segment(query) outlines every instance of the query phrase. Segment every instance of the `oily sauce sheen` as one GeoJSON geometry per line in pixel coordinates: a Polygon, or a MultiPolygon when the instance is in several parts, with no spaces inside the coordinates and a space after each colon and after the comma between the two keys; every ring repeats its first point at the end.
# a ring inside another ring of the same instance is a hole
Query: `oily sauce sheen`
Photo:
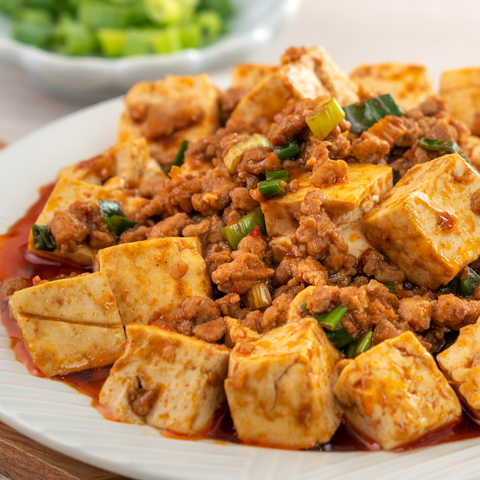
{"type": "MultiPolygon", "coordinates": [[[[91,268],[68,265],[44,259],[27,252],[29,233],[53,189],[54,183],[40,190],[40,198],[16,224],[10,228],[9,233],[0,236],[0,282],[9,277],[21,277],[30,280],[37,275],[42,279],[51,279],[76,273],[90,272],[91,268]]],[[[401,451],[480,436],[480,425],[464,409],[462,421],[427,435],[413,443],[396,450],[401,451]]],[[[57,377],[55,379],[66,383],[92,398],[92,405],[100,411],[104,417],[111,420],[115,419],[109,411],[98,404],[99,393],[110,371],[110,366],[97,369],[81,371],[57,377]]],[[[344,422],[337,431],[329,443],[310,449],[316,451],[365,451],[380,450],[379,445],[368,439],[364,438],[344,422]]],[[[35,376],[43,377],[42,372],[34,365],[31,357],[22,341],[20,332],[16,322],[9,316],[8,299],[0,295],[2,323],[7,330],[12,342],[12,347],[19,361],[26,365],[30,373],[35,376]]],[[[218,440],[239,443],[226,401],[217,412],[214,422],[206,436],[218,440]]],[[[187,438],[182,436],[170,435],[176,438],[187,438]]]]}

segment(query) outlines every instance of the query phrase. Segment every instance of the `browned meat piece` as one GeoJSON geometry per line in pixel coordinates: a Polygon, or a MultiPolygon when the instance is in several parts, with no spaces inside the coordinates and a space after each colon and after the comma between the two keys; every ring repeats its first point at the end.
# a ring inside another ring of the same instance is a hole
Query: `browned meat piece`
{"type": "Polygon", "coordinates": [[[253,254],[259,258],[259,260],[263,260],[265,255],[267,246],[265,242],[262,237],[247,235],[240,242],[236,251],[232,252],[232,258],[234,259],[245,253],[253,254]]]}
{"type": "Polygon", "coordinates": [[[126,231],[120,236],[118,244],[128,243],[146,240],[150,231],[152,227],[143,226],[139,226],[139,227],[126,231]]]}
{"type": "Polygon", "coordinates": [[[277,288],[272,296],[273,300],[277,298],[283,294],[286,293],[293,295],[293,298],[300,292],[305,289],[305,284],[301,283],[294,279],[291,279],[288,283],[277,288]]]}
{"type": "Polygon", "coordinates": [[[474,192],[471,196],[471,201],[470,205],[471,209],[476,215],[480,215],[480,189],[474,192]]]}
{"type": "Polygon", "coordinates": [[[241,161],[237,169],[238,175],[240,179],[244,179],[248,177],[249,174],[254,175],[263,175],[267,172],[280,170],[283,168],[277,154],[270,148],[255,148],[245,152],[241,161]]]}
{"type": "Polygon", "coordinates": [[[234,293],[230,293],[215,301],[219,307],[223,316],[228,316],[234,318],[240,319],[244,319],[250,310],[247,308],[241,308],[241,298],[238,294],[234,293]]]}
{"type": "Polygon", "coordinates": [[[73,214],[66,212],[60,212],[56,211],[50,225],[50,230],[57,246],[61,253],[72,252],[76,252],[77,246],[84,242],[90,232],[87,226],[76,218],[73,214]]]}
{"type": "Polygon", "coordinates": [[[330,146],[330,142],[318,140],[310,131],[306,136],[306,141],[298,160],[303,166],[307,166],[307,168],[312,169],[315,160],[323,159],[327,159],[329,156],[329,152],[328,147],[330,146]],[[314,159],[313,161],[310,159],[314,159]]]}
{"type": "Polygon", "coordinates": [[[233,293],[245,294],[250,288],[259,283],[263,282],[274,274],[274,270],[270,268],[265,268],[264,264],[257,256],[250,253],[243,253],[236,257],[233,262],[224,264],[218,267],[212,274],[212,281],[217,285],[219,290],[226,293],[235,292],[233,293]]]}
{"type": "Polygon", "coordinates": [[[180,208],[172,204],[170,199],[168,190],[166,188],[162,188],[155,196],[152,200],[146,202],[144,206],[134,214],[133,219],[137,222],[142,222],[152,217],[156,216],[173,215],[180,212],[180,208]]]}
{"type": "Polygon", "coordinates": [[[292,278],[301,283],[318,286],[328,284],[328,273],[325,267],[318,261],[310,257],[300,259],[289,257],[285,257],[278,266],[275,272],[275,279],[277,283],[282,285],[287,283],[292,278]]]}
{"type": "Polygon", "coordinates": [[[251,195],[249,189],[242,187],[234,188],[230,193],[230,197],[233,202],[224,210],[223,217],[225,224],[229,224],[237,222],[239,220],[259,206],[258,201],[254,200],[251,195]]]}
{"type": "Polygon", "coordinates": [[[218,342],[228,331],[226,319],[220,317],[215,320],[210,321],[206,323],[200,324],[195,327],[193,331],[194,334],[197,339],[205,341],[205,342],[214,343],[218,342]]]}
{"type": "Polygon", "coordinates": [[[117,239],[109,229],[107,225],[103,223],[98,223],[97,228],[92,229],[90,233],[89,240],[89,245],[96,249],[108,248],[107,247],[117,244],[117,239]]]}
{"type": "Polygon", "coordinates": [[[217,150],[217,158],[221,158],[223,160],[226,155],[231,148],[238,143],[247,139],[250,136],[246,133],[229,132],[224,136],[223,136],[219,142],[219,147],[217,150]]]}
{"type": "Polygon", "coordinates": [[[166,181],[164,175],[157,175],[146,179],[147,180],[142,180],[139,186],[139,191],[142,196],[151,199],[155,197],[165,186],[166,181]]]}
{"type": "Polygon", "coordinates": [[[159,222],[152,227],[148,235],[148,239],[162,238],[171,237],[178,237],[182,235],[182,231],[185,227],[194,223],[189,216],[185,213],[179,213],[159,222]]]}
{"type": "Polygon", "coordinates": [[[445,112],[445,105],[443,100],[437,95],[433,95],[425,100],[419,105],[419,108],[425,116],[434,116],[441,112],[445,112]]]}
{"type": "Polygon", "coordinates": [[[202,180],[198,177],[188,180],[180,174],[170,181],[167,187],[169,194],[169,198],[172,204],[177,206],[182,210],[187,213],[193,212],[194,208],[192,204],[192,196],[202,191],[202,180]]]}
{"type": "Polygon", "coordinates": [[[209,231],[210,227],[210,222],[209,217],[201,219],[198,223],[193,223],[189,224],[183,228],[182,232],[182,236],[187,237],[197,237],[203,239],[209,231]]]}
{"type": "Polygon", "coordinates": [[[312,296],[307,300],[306,305],[309,312],[315,315],[323,313],[329,310],[329,308],[332,302],[332,299],[338,302],[339,296],[339,287],[326,287],[324,288],[315,289],[315,290],[312,296]]]}
{"type": "Polygon", "coordinates": [[[27,280],[20,277],[7,277],[2,283],[1,293],[5,297],[11,296],[16,292],[25,288],[30,287],[30,283],[27,280]]]}
{"type": "Polygon", "coordinates": [[[415,331],[422,332],[429,329],[432,315],[432,308],[430,300],[427,298],[419,296],[415,296],[412,298],[405,298],[400,300],[398,312],[399,316],[410,325],[411,329],[415,331]]]}
{"type": "Polygon", "coordinates": [[[348,164],[342,160],[319,159],[314,163],[312,172],[311,181],[314,186],[319,187],[324,187],[336,184],[337,183],[345,183],[348,172],[348,164]]]}
{"type": "Polygon", "coordinates": [[[226,133],[224,129],[219,129],[216,134],[206,138],[194,142],[190,142],[184,156],[184,161],[189,167],[193,169],[201,167],[201,166],[212,162],[219,150],[220,142],[226,133]]]}
{"type": "Polygon", "coordinates": [[[305,98],[295,104],[289,105],[281,112],[274,117],[274,122],[271,126],[268,136],[274,146],[284,145],[291,139],[302,133],[305,128],[307,128],[306,118],[314,109],[321,99],[315,99],[305,98]]]}
{"type": "Polygon", "coordinates": [[[231,254],[231,249],[227,244],[222,242],[223,243],[213,244],[207,247],[204,257],[205,261],[206,261],[207,269],[210,275],[222,265],[228,263],[232,261],[231,254]]]}
{"type": "Polygon", "coordinates": [[[437,120],[431,129],[427,133],[431,138],[435,138],[441,140],[446,141],[457,142],[457,131],[454,126],[450,125],[450,117],[446,116],[437,120]]]}
{"type": "Polygon", "coordinates": [[[271,306],[266,309],[260,321],[261,333],[265,333],[265,332],[282,325],[287,321],[287,317],[290,305],[294,297],[293,293],[283,293],[283,294],[274,299],[271,306]]]}
{"type": "Polygon", "coordinates": [[[227,169],[217,168],[210,170],[198,180],[201,181],[201,193],[195,193],[191,198],[193,208],[205,216],[213,215],[222,211],[230,204],[231,200],[229,194],[237,185],[230,176],[227,169]]]}
{"type": "Polygon", "coordinates": [[[362,257],[364,262],[363,266],[363,270],[366,275],[375,277],[375,279],[382,283],[392,282],[399,283],[403,283],[406,278],[404,273],[399,268],[387,261],[382,254],[370,248],[362,257]]]}
{"type": "Polygon", "coordinates": [[[234,109],[241,99],[245,96],[248,91],[248,89],[240,87],[232,87],[222,93],[220,97],[220,121],[221,125],[225,125],[231,114],[234,109]]]}
{"type": "Polygon", "coordinates": [[[329,145],[328,146],[329,157],[332,159],[344,159],[350,155],[350,150],[351,146],[350,142],[342,133],[344,130],[341,129],[348,125],[347,131],[350,127],[350,123],[343,120],[340,125],[335,128],[328,136],[326,140],[329,145]]]}
{"type": "Polygon", "coordinates": [[[128,398],[133,410],[137,415],[142,416],[146,416],[151,411],[155,404],[158,398],[159,392],[157,387],[155,386],[148,388],[144,388],[140,385],[138,386],[131,386],[127,392],[128,398]]]}
{"type": "Polygon", "coordinates": [[[303,47],[291,47],[287,48],[287,49],[280,58],[280,61],[282,65],[298,61],[301,57],[303,55],[307,52],[307,48],[302,46],[303,47]]]}
{"type": "Polygon", "coordinates": [[[350,150],[350,154],[360,162],[376,163],[389,153],[390,149],[390,145],[387,141],[383,140],[378,137],[367,132],[363,132],[360,137],[352,143],[350,150]]]}
{"type": "Polygon", "coordinates": [[[177,330],[179,332],[188,336],[192,336],[195,326],[201,324],[208,322],[217,318],[220,316],[220,310],[214,301],[208,298],[196,296],[192,296],[182,301],[177,308],[169,315],[169,320],[177,330]]]}
{"type": "Polygon", "coordinates": [[[438,301],[434,303],[432,319],[435,323],[452,329],[457,330],[466,325],[475,323],[480,315],[480,300],[469,300],[456,297],[452,294],[438,296],[438,301]]]}
{"type": "Polygon", "coordinates": [[[244,320],[242,321],[242,325],[243,325],[257,332],[261,332],[261,322],[263,317],[263,313],[261,311],[257,310],[252,312],[248,313],[244,320]]]}

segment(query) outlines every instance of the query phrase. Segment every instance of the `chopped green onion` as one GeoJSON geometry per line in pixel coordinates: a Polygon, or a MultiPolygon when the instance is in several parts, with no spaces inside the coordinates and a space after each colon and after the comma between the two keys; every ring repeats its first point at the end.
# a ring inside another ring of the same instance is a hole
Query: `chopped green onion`
{"type": "Polygon", "coordinates": [[[123,56],[144,55],[150,53],[150,33],[143,30],[135,30],[131,29],[125,31],[125,36],[123,44],[123,56]]]}
{"type": "Polygon", "coordinates": [[[339,349],[355,341],[350,333],[347,328],[331,331],[326,333],[328,340],[332,343],[335,348],[339,349]]]}
{"type": "Polygon", "coordinates": [[[199,13],[197,19],[198,25],[200,29],[203,39],[203,43],[206,44],[212,43],[222,32],[223,26],[222,18],[220,16],[216,11],[210,11],[206,10],[199,13]]]}
{"type": "Polygon", "coordinates": [[[305,314],[307,315],[311,315],[307,307],[307,302],[303,302],[300,307],[305,314]]]}
{"type": "Polygon", "coordinates": [[[370,331],[362,334],[359,338],[356,343],[355,350],[355,357],[360,354],[366,352],[371,346],[372,337],[373,333],[374,332],[370,331]]]}
{"type": "Polygon", "coordinates": [[[82,25],[88,28],[94,29],[99,28],[105,28],[122,29],[127,27],[130,22],[130,12],[128,8],[117,5],[94,1],[84,1],[79,4],[78,11],[78,17],[82,25]]]}
{"type": "Polygon", "coordinates": [[[86,55],[91,54],[97,50],[97,41],[96,37],[92,32],[92,31],[83,25],[77,22],[70,22],[65,28],[65,36],[64,45],[62,48],[61,52],[70,55],[86,55]]]}
{"type": "Polygon", "coordinates": [[[272,180],[279,179],[288,182],[289,174],[290,172],[287,170],[278,170],[280,171],[266,172],[265,176],[267,181],[272,180]]]}
{"type": "Polygon", "coordinates": [[[170,26],[152,33],[150,37],[152,48],[155,53],[171,53],[179,50],[182,48],[181,39],[181,33],[179,28],[172,25],[170,26]]]}
{"type": "Polygon", "coordinates": [[[422,148],[429,151],[444,152],[451,154],[459,152],[459,148],[457,143],[455,142],[439,140],[440,139],[430,139],[425,137],[421,137],[418,141],[417,145],[422,148]]]}
{"type": "Polygon", "coordinates": [[[440,286],[438,289],[438,293],[443,294],[452,294],[457,295],[459,287],[460,278],[457,276],[448,283],[448,284],[440,286]]]}
{"type": "Polygon", "coordinates": [[[56,244],[54,239],[50,232],[48,225],[33,225],[32,230],[33,241],[35,249],[45,251],[54,251],[56,248],[56,244]]]}
{"type": "Polygon", "coordinates": [[[260,193],[264,199],[268,199],[277,196],[282,195],[282,196],[286,194],[286,185],[285,181],[278,179],[274,180],[268,180],[259,182],[258,187],[260,193]]]}
{"type": "Polygon", "coordinates": [[[357,343],[358,342],[354,342],[350,344],[349,344],[348,348],[345,354],[347,358],[352,359],[355,357],[355,351],[357,343]]]}
{"type": "Polygon", "coordinates": [[[395,284],[392,282],[388,282],[384,284],[388,289],[390,293],[396,295],[398,294],[395,284]]]}
{"type": "Polygon", "coordinates": [[[254,231],[257,225],[262,233],[262,234],[266,234],[265,220],[261,209],[259,206],[258,208],[244,217],[234,224],[226,227],[222,228],[222,233],[224,238],[229,244],[232,249],[236,250],[241,240],[250,233],[254,231]]]}
{"type": "Polygon", "coordinates": [[[480,276],[473,270],[469,267],[465,267],[460,275],[459,279],[458,290],[458,294],[462,296],[471,296],[475,290],[480,284],[480,276]]]}
{"type": "Polygon", "coordinates": [[[176,0],[144,0],[145,10],[148,17],[153,23],[161,25],[173,24],[177,24],[183,21],[190,19],[193,14],[193,6],[187,4],[189,3],[176,0]]]}
{"type": "Polygon", "coordinates": [[[122,55],[124,51],[125,31],[117,29],[99,29],[97,35],[100,46],[102,52],[105,57],[118,57],[122,55]]]}
{"type": "Polygon", "coordinates": [[[112,216],[104,219],[104,220],[110,228],[113,233],[117,236],[119,236],[129,228],[133,227],[137,223],[129,220],[122,216],[116,215],[112,216]]]}
{"type": "Polygon", "coordinates": [[[50,40],[52,33],[52,29],[49,25],[36,24],[20,21],[14,23],[12,27],[12,35],[15,40],[41,48],[45,48],[50,40]]]}
{"type": "Polygon", "coordinates": [[[310,129],[314,135],[316,137],[320,140],[324,140],[328,135],[345,117],[345,113],[334,97],[321,101],[312,112],[307,116],[306,121],[310,129]]]}
{"type": "Polygon", "coordinates": [[[322,327],[329,330],[334,330],[340,321],[347,311],[348,309],[340,305],[337,305],[331,310],[325,313],[319,315],[315,315],[315,319],[319,322],[322,327]]]}
{"type": "Polygon", "coordinates": [[[270,306],[272,304],[272,300],[270,292],[266,284],[262,283],[263,284],[258,284],[249,289],[245,297],[246,302],[248,306],[256,310],[266,307],[270,306]]]}
{"type": "Polygon", "coordinates": [[[119,202],[104,200],[100,199],[99,201],[101,217],[104,219],[106,219],[116,215],[117,216],[124,216],[123,210],[119,202]]]}
{"type": "Polygon", "coordinates": [[[181,167],[184,163],[184,159],[185,153],[188,147],[188,142],[187,140],[183,140],[175,158],[170,168],[170,171],[173,166],[181,167]]]}
{"type": "Polygon", "coordinates": [[[230,16],[234,13],[234,9],[231,2],[228,0],[201,0],[199,7],[201,9],[216,10],[222,17],[226,17],[230,16]]]}
{"type": "Polygon", "coordinates": [[[199,25],[194,23],[190,23],[180,27],[180,38],[181,48],[197,48],[202,45],[201,30],[199,25]]]}
{"type": "Polygon", "coordinates": [[[231,174],[235,173],[238,165],[241,161],[245,152],[252,149],[257,148],[272,148],[272,145],[270,141],[266,136],[259,134],[253,134],[253,135],[242,141],[232,146],[228,151],[224,158],[224,162],[228,170],[231,174]]]}
{"type": "Polygon", "coordinates": [[[351,127],[350,131],[353,133],[361,133],[365,131],[386,115],[391,115],[401,117],[403,114],[389,93],[370,99],[359,102],[343,108],[346,120],[351,123],[351,127]]]}
{"type": "Polygon", "coordinates": [[[301,150],[297,143],[295,139],[291,139],[287,144],[280,146],[274,148],[274,151],[278,156],[280,160],[284,160],[292,158],[301,153],[301,150]]]}

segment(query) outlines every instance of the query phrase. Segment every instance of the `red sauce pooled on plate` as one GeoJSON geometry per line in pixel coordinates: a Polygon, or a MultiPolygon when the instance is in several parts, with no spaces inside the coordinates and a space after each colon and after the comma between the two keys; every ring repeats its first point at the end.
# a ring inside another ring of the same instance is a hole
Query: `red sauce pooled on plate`
{"type": "MultiPolygon", "coordinates": [[[[41,189],[39,199],[29,210],[26,215],[11,228],[7,234],[0,236],[0,282],[9,277],[20,277],[30,280],[37,275],[42,279],[48,280],[63,275],[67,276],[73,273],[83,273],[91,271],[91,268],[68,265],[43,259],[33,254],[27,252],[29,233],[53,189],[54,183],[41,189]]],[[[116,420],[112,413],[98,403],[99,393],[110,371],[110,367],[81,371],[56,377],[55,379],[66,383],[92,398],[92,406],[98,409],[106,419],[116,420]]],[[[463,420],[457,424],[448,426],[425,436],[413,443],[397,450],[402,451],[480,436],[480,425],[464,409],[463,420]]],[[[310,450],[323,451],[371,451],[381,449],[376,443],[364,438],[344,422],[328,444],[320,445],[310,450]]],[[[34,364],[23,342],[16,322],[9,316],[8,300],[0,295],[2,312],[1,320],[12,341],[12,347],[19,361],[26,365],[31,374],[40,377],[44,376],[34,364]]],[[[223,441],[239,443],[226,401],[218,411],[209,430],[205,433],[204,437],[223,441]]],[[[167,434],[171,437],[184,439],[189,437],[167,434]]]]}

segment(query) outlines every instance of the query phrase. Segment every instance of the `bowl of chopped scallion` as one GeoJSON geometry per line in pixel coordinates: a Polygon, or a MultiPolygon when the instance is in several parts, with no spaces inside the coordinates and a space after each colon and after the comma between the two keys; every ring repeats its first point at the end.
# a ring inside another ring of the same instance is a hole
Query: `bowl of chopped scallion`
{"type": "Polygon", "coordinates": [[[92,100],[107,98],[124,92],[138,81],[159,79],[167,74],[192,75],[230,65],[240,61],[266,43],[289,23],[297,9],[300,0],[0,0],[0,58],[8,58],[20,64],[34,83],[56,94],[92,100]]]}

